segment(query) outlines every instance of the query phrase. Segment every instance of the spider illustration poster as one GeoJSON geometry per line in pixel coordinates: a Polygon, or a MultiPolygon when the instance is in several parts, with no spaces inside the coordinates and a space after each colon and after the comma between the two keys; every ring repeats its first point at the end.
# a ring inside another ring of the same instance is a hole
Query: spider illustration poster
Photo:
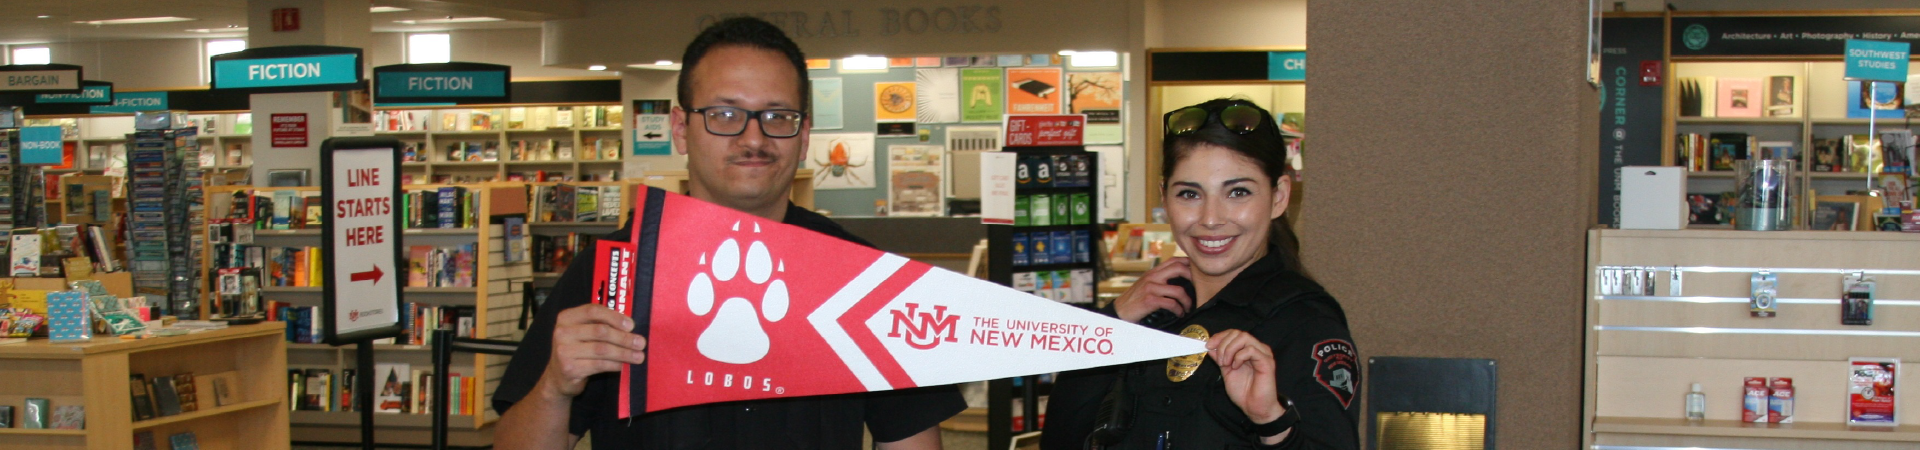
{"type": "Polygon", "coordinates": [[[810,138],[805,167],[814,170],[813,183],[816,190],[855,189],[871,189],[876,187],[874,160],[875,135],[871,133],[813,133],[810,138]]]}

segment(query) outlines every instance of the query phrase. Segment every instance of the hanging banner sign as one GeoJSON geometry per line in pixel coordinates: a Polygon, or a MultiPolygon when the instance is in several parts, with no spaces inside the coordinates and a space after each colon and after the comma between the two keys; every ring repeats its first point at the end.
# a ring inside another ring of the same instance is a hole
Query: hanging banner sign
{"type": "Polygon", "coordinates": [[[1649,61],[1657,62],[1664,59],[1662,36],[1664,19],[1657,17],[1611,17],[1602,19],[1601,73],[1598,150],[1598,205],[1599,223],[1617,227],[1621,208],[1620,185],[1622,166],[1662,166],[1662,114],[1664,90],[1657,82],[1649,84],[1642,77],[1642,66],[1649,61]]]}
{"type": "Polygon", "coordinates": [[[510,101],[511,67],[503,65],[461,62],[431,64],[403,64],[374,67],[374,97],[377,102],[388,103],[398,102],[417,103],[452,102],[485,103],[505,103],[510,101]]]}
{"type": "Polygon", "coordinates": [[[1844,78],[1848,80],[1902,82],[1907,81],[1910,53],[1910,44],[1906,42],[1889,42],[1849,39],[1846,43],[1844,58],[1845,66],[1844,78]]]}
{"type": "Polygon", "coordinates": [[[323,223],[322,242],[325,249],[322,253],[325,277],[323,311],[326,342],[335,345],[398,335],[402,285],[405,276],[401,264],[401,243],[399,198],[400,142],[392,137],[349,137],[328,139],[322,143],[321,199],[329,216],[323,223]]]}
{"type": "Polygon", "coordinates": [[[58,126],[19,127],[20,153],[20,164],[46,164],[57,165],[63,163],[63,128],[58,126]]]}
{"type": "Polygon", "coordinates": [[[1304,81],[1306,76],[1306,51],[1275,51],[1268,53],[1268,81],[1304,81]]]}
{"type": "Polygon", "coordinates": [[[109,82],[88,80],[82,82],[83,86],[81,93],[69,94],[39,94],[35,96],[35,103],[42,104],[81,104],[110,105],[114,103],[114,97],[113,84],[109,82]]]}
{"type": "Polygon", "coordinates": [[[1729,16],[1676,16],[1672,18],[1669,48],[1673,57],[1704,56],[1835,56],[1844,54],[1847,40],[1860,39],[1893,42],[1920,43],[1920,16],[1885,15],[1881,16],[1757,16],[1751,17],[1729,16]]]}
{"type": "Polygon", "coordinates": [[[1004,147],[1055,146],[1075,146],[1082,145],[1084,136],[1085,115],[1007,115],[1003,127],[1005,134],[1004,147]]]}
{"type": "MultiPolygon", "coordinates": [[[[624,371],[626,416],[684,406],[720,402],[891,390],[1032,375],[1205,353],[1203,342],[1151,329],[796,227],[649,187],[636,201],[635,243],[602,253],[621,256],[607,270],[616,270],[632,260],[632,298],[652,298],[651,306],[629,312],[649,339],[647,363],[624,371]],[[958,361],[994,361],[990,364],[963,364],[958,361]]],[[[608,290],[616,311],[627,293],[617,289],[608,290]]]]}
{"type": "Polygon", "coordinates": [[[0,92],[42,93],[53,94],[80,94],[83,85],[82,68],[76,65],[60,64],[42,64],[40,65],[0,65],[0,92]]]}
{"type": "Polygon", "coordinates": [[[98,114],[131,113],[143,111],[165,110],[169,108],[169,93],[164,91],[152,91],[150,92],[120,92],[114,94],[112,103],[108,105],[97,105],[89,108],[89,113],[98,114]]]}
{"type": "Polygon", "coordinates": [[[241,89],[257,93],[311,92],[364,89],[362,49],[346,47],[318,46],[284,46],[256,48],[211,57],[212,89],[241,89]]]}

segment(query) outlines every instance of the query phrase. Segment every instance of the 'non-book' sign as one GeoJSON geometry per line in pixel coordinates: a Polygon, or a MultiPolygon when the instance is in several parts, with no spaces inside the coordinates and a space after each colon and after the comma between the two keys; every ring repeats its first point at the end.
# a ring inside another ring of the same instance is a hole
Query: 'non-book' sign
{"type": "Polygon", "coordinates": [[[63,131],[61,126],[37,126],[33,127],[22,127],[19,132],[20,148],[20,163],[25,164],[61,164],[63,160],[62,152],[63,146],[63,131]]]}

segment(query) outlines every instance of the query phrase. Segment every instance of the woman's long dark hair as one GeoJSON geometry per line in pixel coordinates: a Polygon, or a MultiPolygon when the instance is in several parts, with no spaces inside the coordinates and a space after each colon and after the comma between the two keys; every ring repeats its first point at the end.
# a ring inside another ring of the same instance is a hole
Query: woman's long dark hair
{"type": "MultiPolygon", "coordinates": [[[[1248,103],[1260,112],[1262,121],[1258,129],[1243,135],[1229,130],[1216,119],[1190,134],[1182,136],[1166,136],[1163,142],[1162,167],[1163,193],[1176,166],[1193,150],[1201,144],[1209,144],[1233,151],[1256,162],[1264,174],[1270,177],[1276,190],[1281,176],[1295,174],[1289,164],[1285,142],[1271,113],[1262,108],[1248,103]]],[[[1300,257],[1300,244],[1287,216],[1283,215],[1270,221],[1269,242],[1278,248],[1283,268],[1304,275],[1308,273],[1300,257]]],[[[1210,111],[1216,112],[1240,100],[1222,98],[1208,101],[1194,106],[1210,111]]]]}

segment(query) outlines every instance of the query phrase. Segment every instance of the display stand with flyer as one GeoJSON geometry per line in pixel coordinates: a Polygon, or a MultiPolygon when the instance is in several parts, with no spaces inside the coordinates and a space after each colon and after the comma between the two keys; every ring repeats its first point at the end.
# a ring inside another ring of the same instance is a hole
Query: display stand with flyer
{"type": "MultiPolygon", "coordinates": [[[[374,355],[372,340],[401,336],[403,328],[399,322],[402,288],[398,270],[403,257],[401,218],[396,204],[401,195],[399,177],[401,143],[392,137],[329,138],[321,144],[321,198],[330,216],[323,223],[322,239],[325,276],[323,306],[325,342],[335,346],[356,343],[357,386],[375,386],[374,355]]],[[[355,409],[360,412],[361,446],[368,450],[374,449],[373,389],[365,388],[354,391],[355,409]]]]}

